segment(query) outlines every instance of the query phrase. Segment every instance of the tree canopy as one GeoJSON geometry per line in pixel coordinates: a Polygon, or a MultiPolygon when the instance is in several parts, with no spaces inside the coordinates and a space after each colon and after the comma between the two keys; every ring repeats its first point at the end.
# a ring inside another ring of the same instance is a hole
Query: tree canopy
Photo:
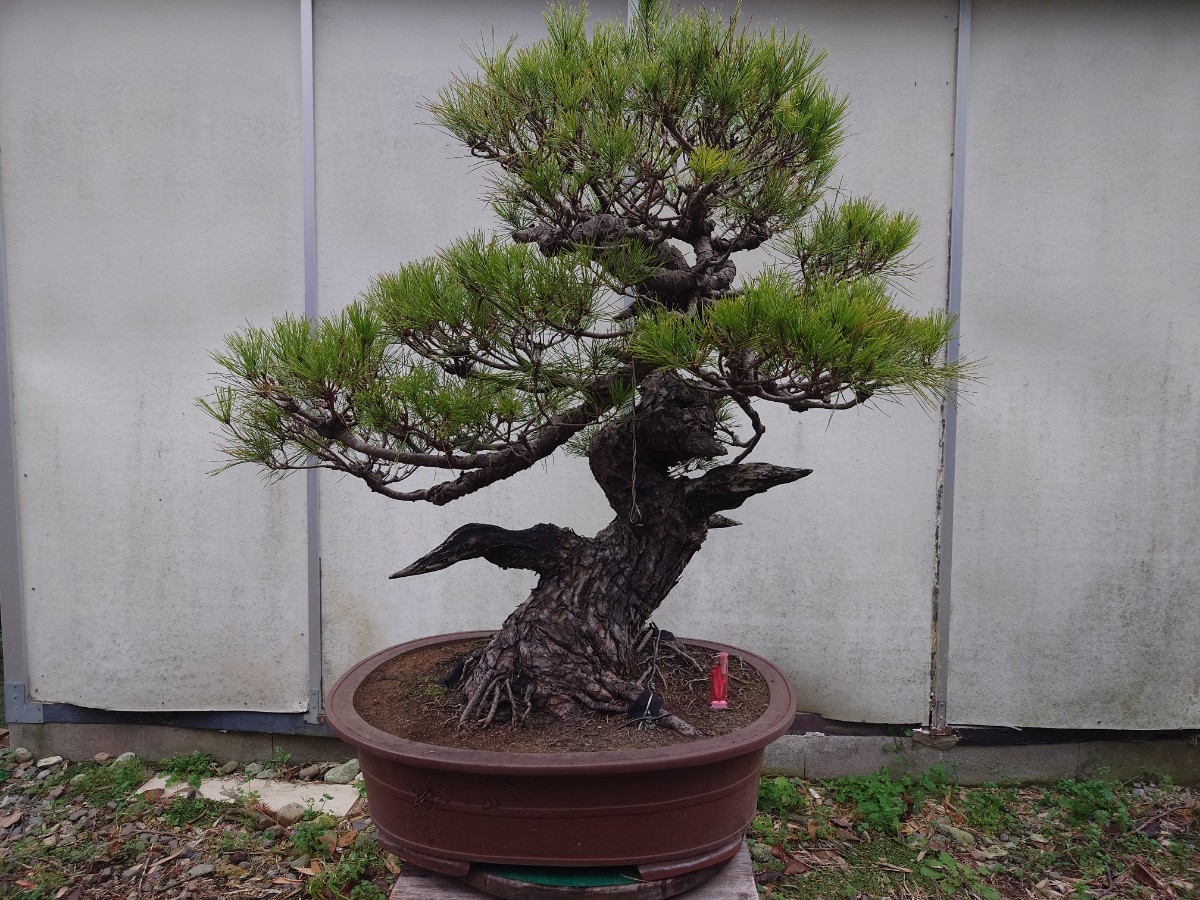
{"type": "Polygon", "coordinates": [[[954,321],[939,311],[914,316],[892,299],[919,227],[915,217],[828,189],[844,132],[847,102],[830,89],[807,37],[777,29],[756,33],[711,11],[669,13],[664,2],[643,2],[633,21],[588,24],[586,9],[554,6],[546,14],[547,36],[525,48],[510,44],[476,52],[477,73],[455,77],[427,106],[436,122],[492,167],[489,203],[502,225],[496,234],[469,234],[433,256],[379,277],[349,307],[313,322],[291,315],[232,335],[215,357],[224,382],[201,404],[222,425],[229,464],[255,463],[275,473],[316,466],[352,474],[389,498],[446,503],[528,468],[566,444],[586,454],[588,433],[629,413],[638,383],[654,371],[670,370],[720,402],[719,439],[742,461],[765,431],[755,405],[768,401],[794,411],[846,409],[879,398],[908,393],[935,403],[963,367],[943,359],[954,321]],[[734,255],[768,244],[774,263],[739,280],[734,255]],[[403,481],[424,468],[446,474],[432,485],[405,489],[403,481]]]}

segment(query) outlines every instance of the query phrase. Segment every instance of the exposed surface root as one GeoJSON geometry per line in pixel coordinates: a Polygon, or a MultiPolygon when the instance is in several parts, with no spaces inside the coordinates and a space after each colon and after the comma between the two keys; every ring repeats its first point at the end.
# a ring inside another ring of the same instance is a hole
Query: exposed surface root
{"type": "MultiPolygon", "coordinates": [[[[653,664],[647,665],[639,681],[631,681],[610,672],[597,672],[576,667],[566,667],[566,671],[539,672],[534,674],[520,667],[517,661],[518,649],[515,645],[489,655],[490,646],[472,652],[464,661],[458,683],[463,692],[463,703],[458,718],[460,728],[470,724],[485,727],[507,721],[525,721],[534,708],[541,708],[562,722],[580,724],[593,715],[625,714],[646,690],[646,682],[657,670],[653,664]]],[[[646,720],[654,725],[669,729],[687,737],[697,737],[701,733],[682,718],[665,711],[646,720]]],[[[694,665],[699,666],[689,655],[681,654],[694,665]]],[[[656,674],[660,680],[665,677],[661,672],[656,674]]]]}

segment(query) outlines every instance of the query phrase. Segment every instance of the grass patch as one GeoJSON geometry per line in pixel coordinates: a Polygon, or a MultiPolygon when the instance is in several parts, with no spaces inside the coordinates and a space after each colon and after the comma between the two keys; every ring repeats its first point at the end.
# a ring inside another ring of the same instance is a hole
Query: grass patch
{"type": "Polygon", "coordinates": [[[1176,787],[1167,780],[1123,782],[1102,778],[1065,780],[1047,787],[960,787],[942,770],[916,777],[876,774],[814,782],[769,777],[761,782],[759,810],[749,834],[759,892],[766,898],[956,898],[991,900],[1014,897],[1200,898],[1200,792],[1176,787]]]}
{"type": "Polygon", "coordinates": [[[89,766],[70,777],[71,793],[92,805],[102,805],[112,801],[124,801],[138,787],[148,779],[150,773],[142,761],[132,758],[101,765],[89,766]]]}
{"type": "Polygon", "coordinates": [[[176,828],[182,828],[186,826],[206,827],[216,821],[228,808],[225,804],[198,796],[192,797],[177,795],[171,799],[162,814],[163,820],[169,825],[176,828]]]}
{"type": "Polygon", "coordinates": [[[166,758],[159,762],[159,771],[166,775],[166,782],[168,786],[180,783],[185,783],[194,788],[198,788],[203,777],[210,774],[213,769],[213,758],[197,751],[190,754],[166,758]]]}

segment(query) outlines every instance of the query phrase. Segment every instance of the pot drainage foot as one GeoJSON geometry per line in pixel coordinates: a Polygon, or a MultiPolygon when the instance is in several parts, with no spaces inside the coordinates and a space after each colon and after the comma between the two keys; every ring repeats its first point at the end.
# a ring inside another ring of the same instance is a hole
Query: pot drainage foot
{"type": "Polygon", "coordinates": [[[678,895],[708,881],[720,870],[719,865],[651,881],[641,878],[636,867],[610,868],[577,868],[517,866],[475,865],[463,881],[481,891],[504,900],[559,900],[563,898],[628,898],[632,900],[661,900],[678,895]]]}

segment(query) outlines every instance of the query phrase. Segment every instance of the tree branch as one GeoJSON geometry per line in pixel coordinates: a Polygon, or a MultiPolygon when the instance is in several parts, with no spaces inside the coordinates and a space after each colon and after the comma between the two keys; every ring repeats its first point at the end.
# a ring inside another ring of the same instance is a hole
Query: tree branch
{"type": "Polygon", "coordinates": [[[813,470],[787,467],[763,463],[752,463],[739,465],[729,464],[711,470],[703,476],[689,482],[685,487],[686,501],[690,509],[697,515],[710,515],[719,511],[737,508],[749,498],[779,485],[796,481],[810,474],[813,470]]]}
{"type": "Polygon", "coordinates": [[[430,573],[469,559],[482,558],[502,568],[518,568],[543,573],[553,568],[565,549],[583,544],[586,540],[568,529],[549,524],[540,524],[524,530],[510,530],[487,524],[473,523],[461,527],[451,534],[441,545],[412,564],[389,577],[393,579],[430,573]]]}

